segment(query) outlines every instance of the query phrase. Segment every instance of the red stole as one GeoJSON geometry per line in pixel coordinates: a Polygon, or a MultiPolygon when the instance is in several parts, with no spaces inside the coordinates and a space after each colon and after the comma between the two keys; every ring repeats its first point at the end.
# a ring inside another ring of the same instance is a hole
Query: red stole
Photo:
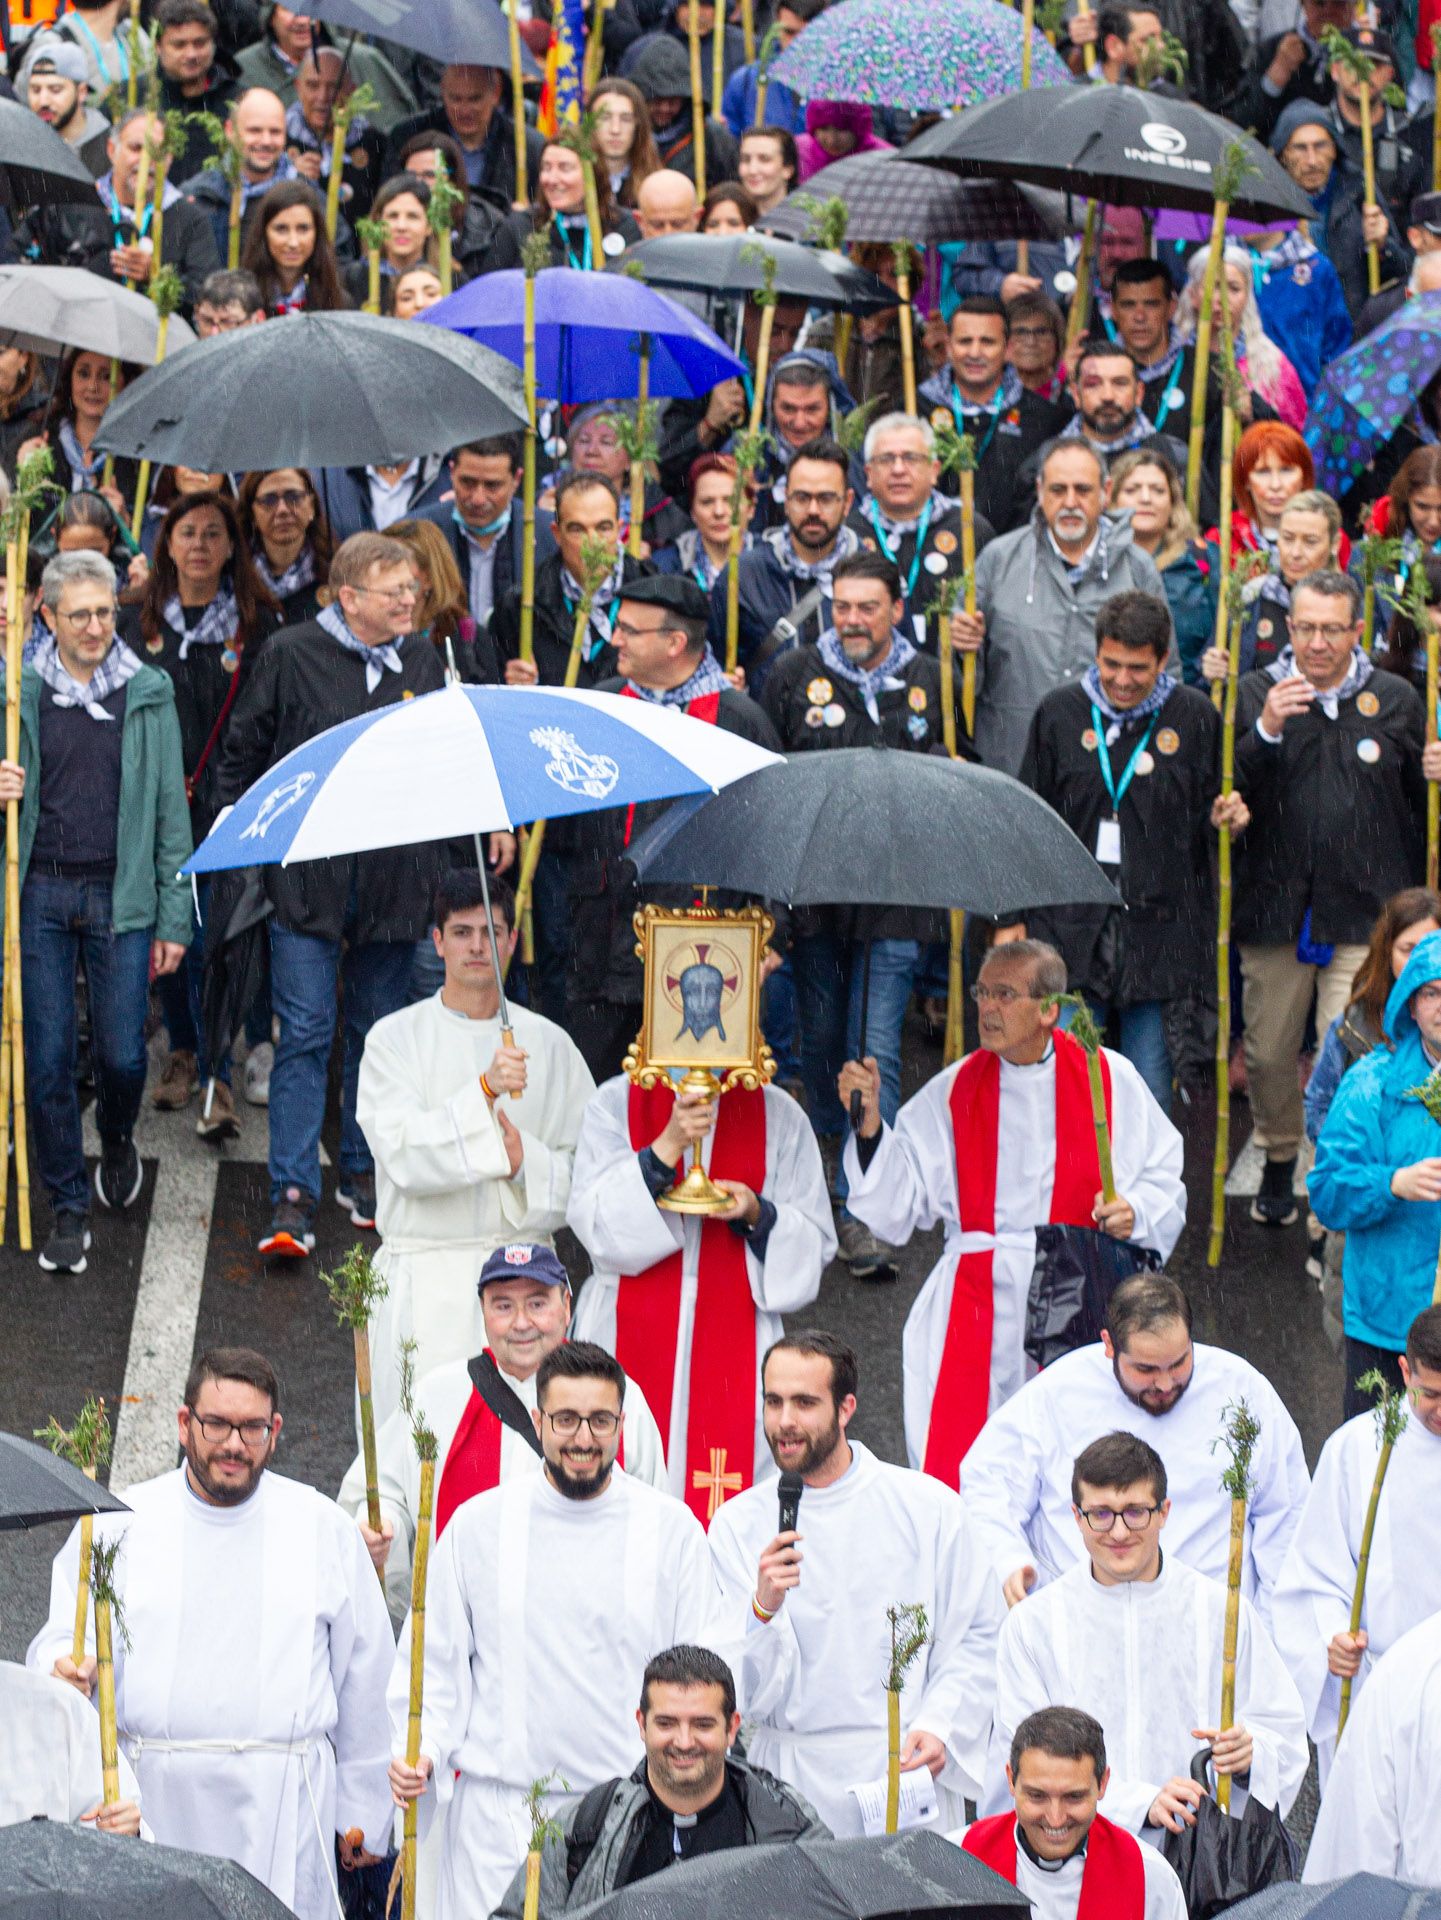
{"type": "MultiPolygon", "coordinates": [[[[683,1437],[685,1501],[705,1525],[728,1495],[751,1485],[754,1469],[756,1409],[756,1330],[745,1243],[725,1222],[702,1218],[690,1364],[688,1433],[683,1437]]],[[[668,1460],[673,1458],[669,1429],[680,1320],[683,1255],[679,1249],[642,1274],[620,1276],[616,1305],[616,1358],[639,1385],[655,1417],[668,1460]]],[[[709,1166],[711,1177],[741,1181],[758,1194],[763,1190],[766,1165],[765,1094],[736,1088],[720,1098],[709,1166]]],[[[672,1086],[665,1082],[651,1089],[629,1088],[628,1123],[631,1145],[638,1151],[651,1145],[666,1124],[675,1097],[672,1086]]],[[[685,1175],[686,1159],[677,1167],[677,1181],[685,1175]]]]}
{"type": "Polygon", "coordinates": [[[434,1536],[438,1539],[457,1507],[473,1496],[492,1489],[499,1484],[503,1425],[474,1386],[445,1458],[436,1495],[434,1536]]]}
{"type": "MultiPolygon", "coordinates": [[[[1138,1840],[1097,1813],[1088,1833],[1076,1920],[1145,1920],[1145,1874],[1138,1840]]],[[[1015,1886],[1017,1880],[1016,1816],[1010,1813],[979,1820],[968,1829],[962,1841],[963,1849],[1015,1886]]]]}
{"type": "MultiPolygon", "coordinates": [[[[932,1405],[923,1466],[925,1471],[957,1487],[961,1460],[987,1419],[994,1317],[993,1249],[960,1255],[932,1405]]],[[[1001,1061],[995,1053],[976,1051],[963,1062],[955,1077],[950,1097],[962,1232],[994,1233],[1001,1061]]],[[[1093,1207],[1101,1185],[1085,1049],[1059,1028],[1055,1033],[1055,1125],[1056,1159],[1050,1223],[1093,1227],[1093,1207]]],[[[1109,1065],[1102,1051],[1101,1066],[1108,1123],[1112,1105],[1109,1065]]]]}
{"type": "MultiPolygon", "coordinates": [[[[688,715],[708,724],[718,725],[720,694],[720,690],[702,695],[688,703],[685,710],[688,715]]],[[[636,808],[636,802],[628,805],[622,845],[628,848],[632,838],[636,808]]],[[[621,689],[622,697],[640,698],[628,681],[621,689]]]]}

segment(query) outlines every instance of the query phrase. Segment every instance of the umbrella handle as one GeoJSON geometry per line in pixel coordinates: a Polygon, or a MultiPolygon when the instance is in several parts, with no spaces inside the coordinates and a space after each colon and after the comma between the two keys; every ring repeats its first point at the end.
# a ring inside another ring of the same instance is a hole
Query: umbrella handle
{"type": "MultiPolygon", "coordinates": [[[[867,938],[864,948],[857,1057],[863,1064],[865,1058],[867,1034],[872,942],[867,938]]],[[[850,1120],[853,1133],[859,1136],[863,1110],[863,1096],[857,1091],[850,1095],[850,1120]]]]}

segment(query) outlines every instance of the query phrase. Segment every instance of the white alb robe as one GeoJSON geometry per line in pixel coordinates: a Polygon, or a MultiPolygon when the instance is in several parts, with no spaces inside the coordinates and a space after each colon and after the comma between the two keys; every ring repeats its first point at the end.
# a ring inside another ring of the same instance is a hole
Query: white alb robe
{"type": "Polygon", "coordinates": [[[1099,1342],[1055,1361],[990,1418],[962,1463],[962,1495],[983,1552],[1000,1583],[1025,1564],[1035,1566],[1039,1586],[1086,1558],[1070,1505],[1073,1461],[1090,1442],[1118,1430],[1146,1440],[1165,1461],[1173,1510],[1166,1531],[1167,1554],[1210,1577],[1224,1582],[1228,1567],[1231,1502],[1220,1483],[1220,1462],[1211,1447],[1226,1426],[1228,1406],[1244,1398],[1261,1426],[1253,1461],[1253,1492],[1248,1507],[1243,1590],[1269,1628],[1271,1595],[1310,1484],[1297,1426],[1269,1381],[1246,1361],[1226,1349],[1195,1343],[1193,1374],[1187,1389],[1168,1412],[1154,1416],[1125,1395],[1099,1342]]]}
{"type": "MultiPolygon", "coordinates": [[[[0,1827],[38,1818],[71,1823],[101,1804],[104,1797],[98,1724],[94,1709],[75,1688],[49,1675],[6,1661],[0,1663],[0,1827]]],[[[141,1801],[138,1783],[124,1754],[119,1757],[119,1792],[122,1800],[141,1801]]]]}
{"type": "MultiPolygon", "coordinates": [[[[370,1852],[385,1853],[392,1829],[384,1690],[393,1663],[394,1639],[384,1601],[357,1529],[318,1491],[266,1470],[252,1496],[238,1507],[211,1506],[192,1492],[183,1467],[126,1490],[131,1513],[95,1518],[96,1538],[124,1537],[115,1573],[131,1644],[115,1641],[117,1718],[122,1744],[139,1780],[147,1823],[161,1843],[235,1859],[304,1920],[333,1920],[335,1835],[359,1827],[370,1852]]],[[[50,1616],[28,1651],[27,1665],[45,1674],[72,1646],[79,1528],[53,1561],[50,1616]]]]}
{"type": "MultiPolygon", "coordinates": [[[[916,1231],[943,1224],[944,1248],[908,1315],[903,1334],[903,1387],[906,1442],[911,1464],[922,1465],[960,1255],[993,1249],[994,1306],[989,1407],[993,1413],[1036,1371],[1023,1348],[1027,1299],[1035,1261],[1035,1227],[1049,1220],[1055,1173],[1055,1055],[1053,1051],[1032,1067],[1000,1062],[994,1234],[975,1230],[960,1218],[951,1092],[961,1061],[935,1075],[900,1109],[894,1129],[883,1126],[877,1148],[863,1173],[854,1135],[848,1135],[844,1152],[849,1209],[883,1240],[904,1246],[916,1231]]],[[[1186,1221],[1182,1139],[1128,1059],[1107,1049],[1112,1099],[1112,1149],[1117,1191],[1132,1204],[1136,1217],[1132,1239],[1168,1258],[1186,1221]]]]}
{"type": "MultiPolygon", "coordinates": [[[[1327,1647],[1333,1635],[1348,1629],[1360,1542],[1380,1449],[1375,1415],[1367,1412],[1345,1423],[1327,1439],[1274,1592],[1273,1613],[1276,1641],[1301,1695],[1324,1768],[1329,1764],[1339,1713],[1341,1681],[1327,1670],[1327,1647]]],[[[1381,1496],[1372,1540],[1362,1622],[1370,1643],[1352,1687],[1352,1707],[1378,1661],[1410,1629],[1441,1610],[1441,1439],[1427,1431],[1413,1413],[1393,1450],[1381,1496]]]]}
{"type": "Polygon", "coordinates": [[[826,1488],[805,1487],[797,1521],[803,1556],[801,1580],[769,1623],[761,1623],[752,1610],[760,1553],[777,1533],[776,1484],[754,1486],[725,1502],[707,1535],[724,1608],[725,1630],[742,1640],[736,1675],[740,1705],[750,1728],[749,1757],[799,1790],[838,1837],[859,1835],[863,1826],[848,1787],[876,1782],[886,1771],[888,1741],[884,1682],[891,1649],[887,1607],[918,1602],[925,1606],[932,1638],[907,1673],[901,1704],[901,1731],[926,1730],[944,1742],[948,1759],[938,1779],[938,1831],[949,1831],[964,1819],[963,1801],[980,1791],[994,1691],[993,1665],[1001,1603],[970,1535],[958,1496],[937,1479],[881,1461],[853,1439],[851,1467],[826,1488]]]}
{"type": "Polygon", "coordinates": [[[414,1339],[417,1376],[449,1360],[466,1359],[486,1344],[476,1282],[488,1253],[509,1241],[550,1242],[565,1218],[577,1128],[594,1083],[578,1050],[561,1028],[525,1008],[511,1006],[515,1042],[529,1053],[527,1089],[517,1101],[506,1095],[493,1112],[478,1083],[501,1042],[499,1018],[476,1020],[445,1006],[439,994],[378,1021],[367,1036],[359,1074],[356,1114],[376,1161],[377,1227],[383,1243],[375,1261],[389,1288],[371,1325],[376,1420],[382,1421],[398,1407],[402,1342],[414,1339]],[[522,1137],[523,1162],[513,1180],[497,1114],[503,1111],[522,1137]]]}
{"type": "MultiPolygon", "coordinates": [[[[671,1489],[683,1500],[689,1411],[690,1363],[702,1226],[696,1218],[660,1209],[646,1186],[628,1130],[629,1079],[619,1075],[603,1083],[588,1105],[577,1145],[568,1221],[595,1263],[577,1304],[573,1337],[616,1350],[616,1306],[621,1275],[640,1275],[681,1249],[683,1257],[677,1355],[669,1417],[671,1489]]],[[[819,1150],[806,1114],[790,1096],[768,1085],[764,1090],[766,1140],[763,1197],[774,1204],[778,1213],[761,1261],[747,1248],[746,1263],[756,1322],[756,1417],[753,1477],[758,1482],[776,1474],[760,1421],[760,1361],[767,1348],[782,1334],[781,1316],[809,1305],[817,1297],[822,1271],[837,1250],[832,1212],[819,1150]]],[[[714,1132],[703,1143],[702,1163],[709,1168],[714,1132]]]]}
{"type": "MultiPolygon", "coordinates": [[[[1031,1901],[1033,1920],[1076,1920],[1084,1868],[1084,1854],[1075,1855],[1053,1870],[1037,1867],[1018,1843],[1016,1886],[1031,1901]]],[[[1154,1847],[1141,1847],[1144,1888],[1143,1920],[1187,1920],[1187,1909],[1181,1884],[1172,1866],[1154,1847]]],[[[1102,1810],[1108,1818],[1113,1817],[1109,1792],[1102,1801],[1102,1810]]],[[[964,1839],[964,1830],[946,1836],[959,1845],[964,1839]]]]}
{"type": "Polygon", "coordinates": [[[1312,1884],[1363,1872],[1428,1887],[1441,1887],[1441,1674],[1441,1614],[1405,1633],[1376,1666],[1369,1683],[1353,1706],[1324,1790],[1302,1878],[1312,1884]]]}
{"type": "MultiPolygon", "coordinates": [[[[644,1753],[634,1719],[644,1667],[654,1654],[678,1643],[713,1644],[716,1607],[704,1533],[688,1507],[616,1470],[602,1495],[578,1501],[558,1493],[545,1474],[521,1474],[461,1505],[443,1532],[431,1561],[427,1600],[422,1750],[435,1765],[422,1808],[423,1823],[437,1802],[446,1808],[435,1920],[481,1920],[497,1906],[526,1851],[530,1830],[524,1795],[554,1769],[569,1791],[553,1785],[546,1802],[552,1814],[601,1781],[630,1772],[644,1753]]],[[[394,1750],[404,1752],[409,1698],[409,1626],[406,1622],[391,1677],[389,1697],[394,1750]]]]}
{"type": "MultiPolygon", "coordinates": [[[[1165,1554],[1157,1579],[1106,1586],[1094,1578],[1089,1558],[1008,1612],[998,1643],[995,1721],[987,1805],[995,1813],[1012,1804],[1003,1771],[1015,1729],[1029,1714],[1049,1705],[1077,1706],[1103,1726],[1111,1777],[1104,1804],[1107,1818],[1138,1836],[1159,1842],[1160,1829],[1144,1829],[1151,1804],[1168,1778],[1186,1775],[1200,1745],[1191,1729],[1219,1725],[1226,1587],[1165,1554]]],[[[1238,1627],[1235,1716],[1254,1737],[1248,1789],[1234,1782],[1232,1808],[1239,1816],[1249,1794],[1261,1804],[1288,1812],[1304,1779],[1309,1758],[1301,1700],[1255,1610],[1243,1598],[1238,1627]]]]}
{"type": "MultiPolygon", "coordinates": [[[[393,1607],[403,1610],[409,1605],[411,1568],[420,1498],[420,1465],[414,1449],[411,1421],[399,1408],[376,1429],[378,1484],[382,1520],[390,1522],[395,1532],[386,1565],[386,1591],[393,1607]]],[[[438,1448],[435,1482],[437,1495],[448,1453],[474,1389],[466,1361],[453,1361],[434,1369],[418,1382],[413,1395],[417,1414],[437,1437],[438,1448]]],[[[636,1381],[629,1380],[626,1388],[623,1417],[624,1468],[630,1477],[665,1491],[668,1485],[658,1429],[636,1381]]],[[[500,1434],[500,1480],[542,1471],[542,1456],[518,1434],[502,1423],[500,1434]]],[[[357,1455],[346,1473],[336,1500],[356,1521],[366,1518],[367,1506],[363,1456],[357,1455]]],[[[522,1380],[499,1369],[501,1380],[515,1393],[529,1413],[536,1407],[535,1374],[522,1380]]]]}

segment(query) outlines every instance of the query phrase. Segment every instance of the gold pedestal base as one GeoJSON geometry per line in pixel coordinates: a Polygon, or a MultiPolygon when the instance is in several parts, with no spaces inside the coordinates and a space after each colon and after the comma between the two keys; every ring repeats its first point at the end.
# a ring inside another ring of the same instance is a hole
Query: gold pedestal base
{"type": "MultiPolygon", "coordinates": [[[[724,1211],[731,1205],[732,1196],[713,1183],[702,1165],[702,1144],[698,1140],[693,1147],[692,1163],[680,1184],[667,1189],[657,1200],[657,1205],[666,1210],[695,1215],[709,1215],[724,1211]]],[[[712,1101],[719,1097],[721,1088],[718,1078],[708,1067],[691,1067],[680,1083],[680,1091],[698,1093],[712,1101]]]]}

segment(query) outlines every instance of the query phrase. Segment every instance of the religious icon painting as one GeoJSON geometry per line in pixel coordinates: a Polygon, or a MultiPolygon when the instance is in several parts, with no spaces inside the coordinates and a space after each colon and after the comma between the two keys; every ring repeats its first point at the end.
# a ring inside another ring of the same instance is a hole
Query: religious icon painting
{"type": "Polygon", "coordinates": [[[626,1070],[634,1078],[704,1069],[726,1084],[759,1084],[773,1076],[775,1068],[759,1026],[759,998],[765,947],[775,925],[771,917],[757,908],[725,913],[704,907],[681,911],[648,906],[636,914],[637,952],[644,962],[643,1027],[627,1058],[626,1070]]]}

